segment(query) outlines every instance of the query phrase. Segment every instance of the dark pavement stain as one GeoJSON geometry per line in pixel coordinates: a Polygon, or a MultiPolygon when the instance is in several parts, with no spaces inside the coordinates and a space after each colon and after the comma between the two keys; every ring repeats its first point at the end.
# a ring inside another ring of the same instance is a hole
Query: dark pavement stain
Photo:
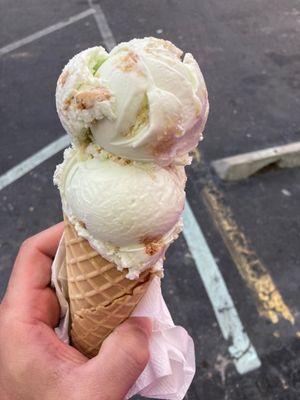
{"type": "Polygon", "coordinates": [[[289,55],[281,53],[278,53],[270,51],[271,52],[266,52],[267,57],[271,59],[273,62],[275,64],[280,67],[288,66],[289,65],[296,62],[300,62],[300,54],[293,54],[289,55]]]}
{"type": "Polygon", "coordinates": [[[300,88],[300,71],[298,71],[291,75],[283,78],[283,79],[291,89],[299,90],[300,88]]]}
{"type": "Polygon", "coordinates": [[[250,86],[262,86],[266,84],[269,80],[269,78],[267,75],[263,74],[256,74],[254,75],[246,76],[246,77],[242,79],[242,83],[243,83],[250,86]]]}

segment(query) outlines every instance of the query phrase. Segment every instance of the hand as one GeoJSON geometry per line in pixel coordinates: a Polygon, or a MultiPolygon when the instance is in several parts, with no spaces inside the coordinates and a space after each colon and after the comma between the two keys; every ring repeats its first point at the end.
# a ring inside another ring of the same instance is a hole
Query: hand
{"type": "Polygon", "coordinates": [[[148,360],[148,339],[151,329],[151,322],[146,318],[131,318],[116,329],[104,342],[98,355],[89,360],[74,348],[61,342],[57,337],[53,329],[59,322],[60,309],[55,293],[49,286],[51,275],[51,265],[63,231],[63,222],[26,240],[21,247],[14,266],[6,294],[0,308],[0,400],[57,400],[61,399],[76,400],[89,400],[122,399],[144,369],[148,360]]]}

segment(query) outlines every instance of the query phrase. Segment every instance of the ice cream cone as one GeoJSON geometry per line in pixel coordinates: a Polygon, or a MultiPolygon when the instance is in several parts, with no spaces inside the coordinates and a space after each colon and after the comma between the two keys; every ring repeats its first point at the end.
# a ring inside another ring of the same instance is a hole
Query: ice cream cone
{"type": "Polygon", "coordinates": [[[71,321],[70,338],[75,347],[89,357],[96,355],[103,341],[115,327],[127,319],[146,291],[153,274],[148,271],[143,272],[137,280],[128,280],[126,276],[127,270],[118,271],[115,265],[102,257],[89,245],[88,241],[78,235],[72,224],[65,217],[65,237],[67,276],[71,321]]]}
{"type": "Polygon", "coordinates": [[[55,169],[54,181],[60,191],[63,208],[68,214],[70,221],[66,220],[65,234],[68,298],[70,306],[70,335],[72,344],[89,357],[97,354],[103,340],[112,330],[129,316],[145,292],[153,276],[150,267],[162,276],[164,256],[170,244],[175,240],[182,229],[182,213],[184,208],[186,175],[184,167],[192,162],[189,152],[195,148],[201,138],[209,108],[205,83],[197,62],[190,53],[185,54],[169,41],[148,37],[119,44],[108,53],[100,46],[87,49],[74,56],[65,67],[57,83],[56,96],[56,105],[59,117],[71,140],[72,146],[64,152],[64,162],[55,169]],[[125,276],[133,277],[140,276],[135,280],[129,280],[125,276]],[[76,230],[87,239],[78,236],[76,230]],[[125,265],[128,269],[120,270],[125,265]]]}

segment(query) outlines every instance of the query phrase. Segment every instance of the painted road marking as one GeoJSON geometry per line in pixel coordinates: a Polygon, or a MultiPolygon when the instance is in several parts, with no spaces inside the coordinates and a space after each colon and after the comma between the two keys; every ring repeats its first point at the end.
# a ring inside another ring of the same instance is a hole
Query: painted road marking
{"type": "Polygon", "coordinates": [[[32,170],[34,168],[42,163],[69,145],[70,141],[68,135],[64,135],[55,141],[45,147],[16,166],[12,168],[1,176],[0,177],[0,190],[1,190],[21,177],[32,170]]]}
{"type": "Polygon", "coordinates": [[[22,46],[32,42],[40,38],[65,27],[87,17],[88,16],[93,14],[96,12],[92,9],[88,9],[53,25],[47,27],[28,36],[24,38],[17,41],[11,43],[1,48],[0,49],[0,56],[8,53],[22,46]]]}
{"type": "Polygon", "coordinates": [[[223,195],[216,187],[213,182],[209,182],[204,188],[202,192],[203,199],[222,237],[224,242],[230,253],[236,265],[239,272],[254,295],[257,301],[258,313],[275,323],[279,322],[279,318],[283,318],[294,325],[295,319],[293,314],[284,301],[272,278],[267,269],[259,259],[254,251],[245,235],[238,226],[233,216],[231,209],[226,205],[224,205],[223,195]]]}
{"type": "MultiPolygon", "coordinates": [[[[229,348],[229,352],[239,373],[243,374],[260,367],[261,364],[256,352],[242,324],[222,276],[194,215],[187,201],[183,215],[184,223],[184,228],[183,233],[205,287],[225,340],[231,340],[232,344],[229,348]]],[[[90,6],[94,8],[95,12],[94,17],[105,45],[109,50],[116,45],[114,36],[109,26],[105,15],[99,5],[95,6],[91,0],[87,0],[90,6]]]]}
{"type": "Polygon", "coordinates": [[[109,26],[106,18],[99,4],[93,4],[92,0],[87,0],[87,1],[89,5],[94,11],[94,17],[102,38],[104,43],[106,47],[109,52],[116,44],[116,42],[113,34],[109,26]]]}
{"type": "Polygon", "coordinates": [[[188,203],[186,203],[183,217],[184,221],[184,234],[186,241],[195,261],[196,266],[205,287],[223,335],[226,340],[230,340],[232,344],[229,347],[229,352],[239,373],[243,374],[259,367],[261,364],[256,352],[241,322],[231,297],[221,274],[204,236],[188,203]]]}

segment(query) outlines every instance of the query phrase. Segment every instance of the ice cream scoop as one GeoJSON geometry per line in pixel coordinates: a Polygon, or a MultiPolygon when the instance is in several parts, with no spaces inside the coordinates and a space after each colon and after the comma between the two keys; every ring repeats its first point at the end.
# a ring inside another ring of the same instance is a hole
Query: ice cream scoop
{"type": "Polygon", "coordinates": [[[128,268],[128,278],[136,278],[144,270],[150,267],[154,270],[162,269],[162,259],[169,244],[177,238],[182,226],[181,217],[185,199],[185,175],[183,167],[179,166],[163,168],[155,164],[132,162],[127,162],[108,153],[89,148],[82,153],[70,148],[66,153],[64,163],[58,167],[55,177],[55,181],[60,190],[64,213],[80,234],[88,240],[93,248],[97,250],[103,257],[117,265],[119,269],[128,268]]]}
{"type": "Polygon", "coordinates": [[[103,48],[97,47],[83,51],[77,55],[66,65],[58,82],[56,96],[57,110],[63,125],[76,145],[92,141],[107,151],[127,159],[155,163],[165,166],[172,164],[186,164],[188,152],[196,146],[201,138],[208,112],[207,90],[199,67],[192,55],[188,53],[182,58],[182,51],[167,40],[151,38],[137,39],[117,45],[108,55],[103,48]]]}

